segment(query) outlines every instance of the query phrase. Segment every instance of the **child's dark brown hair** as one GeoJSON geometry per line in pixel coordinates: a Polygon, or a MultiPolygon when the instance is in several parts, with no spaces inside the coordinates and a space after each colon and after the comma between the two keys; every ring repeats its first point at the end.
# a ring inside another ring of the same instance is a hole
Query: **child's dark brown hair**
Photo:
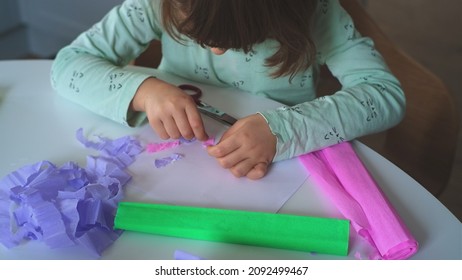
{"type": "Polygon", "coordinates": [[[204,47],[218,47],[216,48],[242,50],[247,53],[252,50],[252,46],[268,39],[276,40],[280,44],[280,48],[271,56],[266,59],[266,67],[276,67],[272,74],[273,78],[289,75],[291,79],[297,73],[308,68],[314,60],[316,51],[311,36],[311,18],[317,2],[316,0],[164,0],[162,6],[162,19],[165,29],[172,37],[181,42],[181,36],[185,35],[204,47]]]}

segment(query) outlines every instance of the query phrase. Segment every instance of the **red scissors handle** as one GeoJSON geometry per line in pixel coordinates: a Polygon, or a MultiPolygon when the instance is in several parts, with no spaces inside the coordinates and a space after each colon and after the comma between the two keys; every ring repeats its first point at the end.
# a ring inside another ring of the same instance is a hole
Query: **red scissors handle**
{"type": "Polygon", "coordinates": [[[182,84],[178,86],[178,87],[184,91],[185,91],[193,98],[197,105],[199,105],[200,101],[200,99],[202,96],[202,91],[200,88],[193,85],[187,84],[182,84]]]}

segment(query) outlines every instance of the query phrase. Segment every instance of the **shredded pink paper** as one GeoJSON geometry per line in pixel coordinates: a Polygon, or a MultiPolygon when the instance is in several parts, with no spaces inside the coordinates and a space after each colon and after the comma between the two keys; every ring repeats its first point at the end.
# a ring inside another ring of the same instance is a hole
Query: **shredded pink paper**
{"type": "Polygon", "coordinates": [[[417,252],[418,244],[388,200],[359,158],[349,142],[344,142],[324,149],[300,156],[300,160],[317,183],[345,217],[350,220],[355,230],[373,246],[377,249],[381,259],[389,259],[396,260],[409,258],[417,252]]]}
{"type": "Polygon", "coordinates": [[[176,141],[167,142],[161,143],[148,143],[146,146],[146,151],[149,153],[154,153],[165,150],[173,148],[178,146],[182,143],[178,140],[176,141]]]}
{"type": "MultiPolygon", "coordinates": [[[[149,153],[154,153],[174,148],[184,144],[191,144],[197,140],[194,138],[189,140],[184,138],[179,139],[174,141],[149,143],[146,146],[146,151],[149,153]]],[[[162,168],[167,166],[178,160],[182,159],[184,156],[178,153],[174,153],[171,155],[163,158],[155,159],[154,164],[156,168],[162,168]]],[[[215,144],[215,137],[211,137],[201,143],[204,148],[215,144]]]]}
{"type": "Polygon", "coordinates": [[[82,168],[75,163],[69,162],[59,167],[48,161],[41,161],[21,168],[5,176],[0,182],[0,241],[6,248],[12,248],[28,240],[36,240],[41,241],[51,248],[60,248],[78,245],[83,246],[98,256],[119,237],[122,231],[113,231],[113,224],[117,205],[123,196],[122,188],[132,178],[124,170],[142,150],[140,143],[135,138],[128,136],[113,140],[100,137],[98,142],[89,141],[83,135],[83,130],[79,129],[76,134],[77,139],[87,147],[96,149],[102,153],[99,157],[87,156],[87,168],[82,168]]]}
{"type": "Polygon", "coordinates": [[[203,147],[214,146],[215,144],[215,138],[213,137],[211,137],[202,143],[203,147]]]}
{"type": "MultiPolygon", "coordinates": [[[[181,137],[180,139],[174,141],[162,142],[158,142],[150,143],[146,144],[146,151],[149,153],[154,153],[174,148],[179,146],[183,144],[190,144],[196,141],[195,137],[189,140],[181,137]]],[[[203,142],[203,146],[205,147],[209,146],[214,145],[215,141],[214,137],[212,137],[203,142]]]]}

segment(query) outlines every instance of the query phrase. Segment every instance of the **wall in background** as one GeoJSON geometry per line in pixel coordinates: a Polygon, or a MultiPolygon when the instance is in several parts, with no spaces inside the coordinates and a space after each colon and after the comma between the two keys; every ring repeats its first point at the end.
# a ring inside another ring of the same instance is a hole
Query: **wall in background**
{"type": "Polygon", "coordinates": [[[29,37],[29,45],[31,53],[35,54],[41,57],[49,57],[55,54],[61,48],[69,43],[82,32],[91,27],[94,23],[98,21],[113,7],[122,2],[122,0],[81,0],[77,1],[73,0],[19,0],[20,8],[23,22],[27,25],[29,37]]]}
{"type": "Polygon", "coordinates": [[[462,1],[446,0],[433,1],[431,0],[388,0],[386,1],[369,1],[366,9],[387,35],[406,52],[443,79],[455,94],[461,96],[462,84],[460,77],[462,69],[462,1]]]}
{"type": "Polygon", "coordinates": [[[101,19],[111,8],[123,2],[123,0],[81,0],[77,1],[73,0],[3,0],[0,4],[0,52],[1,50],[0,58],[18,58],[28,54],[34,55],[40,57],[51,57],[61,48],[69,43],[82,32],[90,28],[93,24],[101,19]]]}
{"type": "Polygon", "coordinates": [[[17,3],[15,0],[3,0],[0,4],[0,33],[3,33],[13,28],[17,27],[21,23],[20,19],[20,15],[17,3]]]}
{"type": "MultiPolygon", "coordinates": [[[[54,56],[59,49],[68,44],[82,32],[90,28],[93,24],[101,19],[111,8],[123,2],[125,0],[14,0],[0,0],[0,59],[9,59],[22,58],[30,55],[42,58],[48,58],[54,56]]],[[[362,4],[366,5],[367,0],[359,0],[362,4]]]]}
{"type": "Polygon", "coordinates": [[[5,58],[19,57],[25,55],[27,52],[27,33],[25,28],[22,23],[19,6],[17,0],[2,0],[0,3],[0,59],[5,58]]]}

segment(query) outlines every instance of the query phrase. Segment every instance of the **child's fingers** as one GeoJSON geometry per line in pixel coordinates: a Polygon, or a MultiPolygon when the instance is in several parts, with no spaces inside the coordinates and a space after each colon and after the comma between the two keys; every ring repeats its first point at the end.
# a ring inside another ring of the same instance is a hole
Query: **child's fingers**
{"type": "Polygon", "coordinates": [[[263,162],[261,162],[256,165],[248,172],[246,176],[250,179],[255,180],[259,179],[263,177],[267,174],[268,170],[268,164],[263,162]]]}
{"type": "Polygon", "coordinates": [[[208,136],[205,130],[205,128],[200,114],[195,105],[193,107],[189,106],[185,109],[189,125],[195,137],[200,141],[204,141],[208,139],[208,136]]]}
{"type": "Polygon", "coordinates": [[[249,159],[245,159],[239,162],[235,165],[230,168],[230,170],[234,176],[238,177],[242,177],[246,176],[253,167],[254,166],[253,162],[249,159]]]}
{"type": "MultiPolygon", "coordinates": [[[[232,168],[242,162],[248,160],[248,155],[244,153],[243,153],[242,149],[237,149],[230,152],[224,156],[222,157],[218,157],[217,160],[222,167],[228,169],[232,168]]],[[[241,175],[245,177],[245,174],[241,175]]]]}
{"type": "Polygon", "coordinates": [[[164,127],[163,123],[158,119],[153,119],[155,120],[149,120],[150,125],[159,136],[160,138],[165,140],[166,139],[170,138],[167,132],[164,127]]]}
{"type": "Polygon", "coordinates": [[[241,161],[231,168],[230,169],[230,170],[234,176],[239,177],[243,177],[245,176],[250,179],[255,180],[259,179],[263,177],[267,174],[268,168],[268,164],[263,162],[258,163],[255,165],[253,161],[250,159],[246,159],[242,161],[241,161]]]}
{"type": "Polygon", "coordinates": [[[235,152],[240,146],[238,142],[228,138],[229,139],[223,139],[223,137],[222,136],[222,140],[217,144],[213,146],[209,146],[207,149],[209,154],[210,155],[217,158],[222,158],[226,156],[231,153],[235,152]]]}
{"type": "Polygon", "coordinates": [[[174,119],[171,117],[165,117],[162,121],[164,128],[167,133],[170,137],[171,138],[176,139],[180,138],[181,134],[174,119]]]}
{"type": "Polygon", "coordinates": [[[177,127],[181,135],[182,136],[186,139],[192,139],[195,135],[192,128],[191,127],[188,117],[185,111],[180,111],[175,113],[174,119],[177,127]]]}

